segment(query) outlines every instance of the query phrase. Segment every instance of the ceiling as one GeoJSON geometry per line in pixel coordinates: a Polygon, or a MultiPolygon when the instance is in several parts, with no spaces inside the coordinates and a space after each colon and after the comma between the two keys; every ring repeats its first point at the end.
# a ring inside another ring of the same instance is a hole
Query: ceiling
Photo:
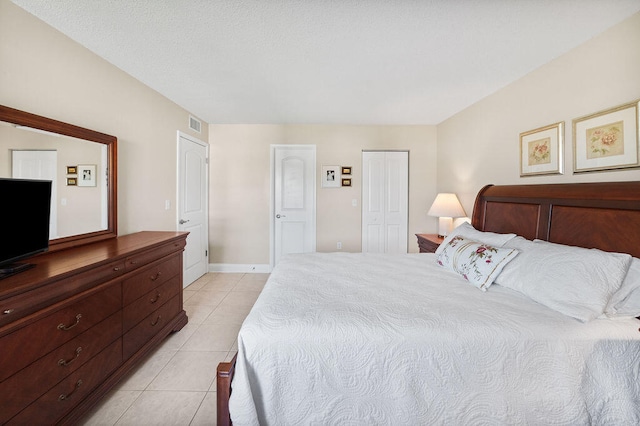
{"type": "Polygon", "coordinates": [[[438,124],[449,117],[604,31],[640,10],[640,0],[93,0],[12,0],[15,3],[208,123],[403,124],[438,124]]]}

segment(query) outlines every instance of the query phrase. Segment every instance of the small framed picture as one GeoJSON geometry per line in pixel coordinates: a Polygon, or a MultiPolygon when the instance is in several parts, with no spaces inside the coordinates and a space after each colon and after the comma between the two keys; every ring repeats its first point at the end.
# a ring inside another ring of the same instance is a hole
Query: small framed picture
{"type": "Polygon", "coordinates": [[[90,187],[96,187],[96,165],[77,165],[77,171],[78,177],[77,186],[90,187]]]}
{"type": "Polygon", "coordinates": [[[349,166],[350,167],[342,167],[342,171],[341,174],[344,175],[351,175],[351,170],[353,169],[349,166]]]}
{"type": "Polygon", "coordinates": [[[77,174],[77,170],[76,166],[67,166],[67,174],[72,175],[73,175],[77,174]]]}
{"type": "Polygon", "coordinates": [[[573,120],[573,141],[574,173],[640,167],[639,140],[639,107],[640,101],[633,102],[573,120]]]}
{"type": "Polygon", "coordinates": [[[563,174],[563,146],[564,122],[560,122],[533,130],[521,133],[520,136],[520,177],[536,175],[557,174],[563,174]]]}
{"type": "Polygon", "coordinates": [[[68,177],[67,180],[67,186],[77,186],[77,178],[73,177],[68,177]]]}
{"type": "Polygon", "coordinates": [[[340,175],[341,167],[339,166],[322,166],[322,175],[321,179],[323,188],[336,188],[340,187],[341,173],[340,175]]]}
{"type": "Polygon", "coordinates": [[[342,186],[345,187],[350,187],[351,185],[351,178],[342,178],[342,186]]]}

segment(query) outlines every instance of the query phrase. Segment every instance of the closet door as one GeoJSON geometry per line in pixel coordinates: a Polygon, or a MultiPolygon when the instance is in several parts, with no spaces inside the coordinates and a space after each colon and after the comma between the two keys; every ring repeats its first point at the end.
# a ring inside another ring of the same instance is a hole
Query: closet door
{"type": "Polygon", "coordinates": [[[363,155],[362,202],[362,251],[374,253],[407,253],[408,215],[408,151],[364,151],[363,155]]]}

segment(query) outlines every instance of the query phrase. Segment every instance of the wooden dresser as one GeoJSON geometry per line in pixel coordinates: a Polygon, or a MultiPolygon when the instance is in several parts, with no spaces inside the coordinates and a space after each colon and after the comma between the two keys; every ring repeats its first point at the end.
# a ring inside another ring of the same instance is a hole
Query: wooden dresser
{"type": "Polygon", "coordinates": [[[420,253],[434,253],[438,247],[444,240],[444,238],[440,237],[436,234],[416,234],[417,239],[420,253]]]}
{"type": "Polygon", "coordinates": [[[28,260],[36,267],[0,281],[0,424],[75,423],[88,411],[127,373],[147,354],[172,332],[180,330],[187,322],[182,299],[182,259],[187,233],[177,232],[142,232],[38,256],[28,260]]]}

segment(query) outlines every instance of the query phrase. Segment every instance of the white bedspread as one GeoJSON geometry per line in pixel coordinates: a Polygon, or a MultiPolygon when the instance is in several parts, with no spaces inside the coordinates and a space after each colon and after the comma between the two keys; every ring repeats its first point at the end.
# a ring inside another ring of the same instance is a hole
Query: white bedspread
{"type": "Polygon", "coordinates": [[[325,253],[286,256],[277,266],[239,332],[238,355],[230,402],[231,417],[235,425],[476,425],[481,424],[640,425],[640,336],[638,320],[595,320],[585,324],[544,307],[511,290],[495,285],[483,292],[435,264],[435,254],[386,255],[325,253]]]}

